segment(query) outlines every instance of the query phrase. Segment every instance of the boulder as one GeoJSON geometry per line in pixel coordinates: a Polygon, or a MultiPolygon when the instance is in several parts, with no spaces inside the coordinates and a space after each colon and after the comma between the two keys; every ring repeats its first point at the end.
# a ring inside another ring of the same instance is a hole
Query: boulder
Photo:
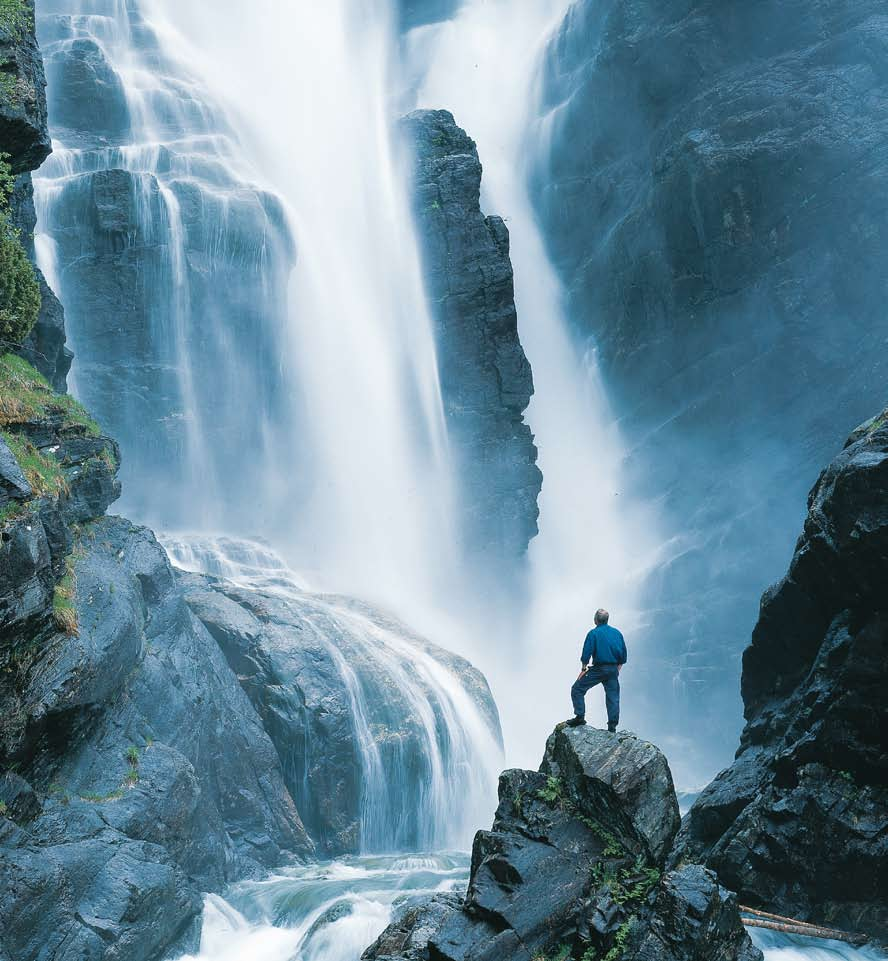
{"type": "Polygon", "coordinates": [[[654,863],[663,863],[680,825],[679,810],[670,769],[664,756],[654,745],[625,732],[614,735],[594,729],[562,727],[555,731],[548,741],[541,769],[544,773],[567,778],[573,783],[580,785],[589,805],[628,814],[632,826],[646,842],[648,855],[654,863]]]}
{"type": "Polygon", "coordinates": [[[475,835],[468,892],[460,904],[438,898],[406,905],[387,930],[364,954],[366,961],[395,958],[413,961],[525,961],[542,958],[620,957],[625,961],[762,961],[741,924],[736,897],[720,886],[713,872],[695,865],[662,875],[663,859],[678,826],[677,803],[667,762],[657,748],[628,734],[614,735],[587,727],[568,729],[559,726],[549,739],[540,772],[508,770],[500,778],[499,803],[492,829],[475,835]]]}
{"type": "Polygon", "coordinates": [[[853,432],[844,449],[824,471],[809,496],[809,512],[787,575],[763,595],[759,620],[743,660],[742,686],[746,723],[735,762],[704,790],[686,817],[676,845],[675,862],[699,860],[715,869],[723,882],[738,892],[745,903],[817,923],[888,938],[888,839],[883,828],[888,818],[888,705],[884,693],[884,672],[888,657],[888,616],[884,586],[888,577],[888,414],[887,410],[853,432]]]}

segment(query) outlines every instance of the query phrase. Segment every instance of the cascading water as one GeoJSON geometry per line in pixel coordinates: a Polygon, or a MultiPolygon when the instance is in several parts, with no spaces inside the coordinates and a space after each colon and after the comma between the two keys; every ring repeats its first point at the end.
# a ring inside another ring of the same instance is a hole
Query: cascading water
{"type": "MultiPolygon", "coordinates": [[[[537,77],[540,58],[551,35],[570,7],[570,0],[468,0],[452,21],[413,32],[408,45],[419,107],[447,107],[476,140],[484,166],[482,202],[489,211],[505,216],[510,232],[520,336],[534,373],[535,394],[526,416],[535,434],[544,481],[540,502],[540,533],[530,546],[532,599],[521,656],[509,660],[521,673],[499,680],[500,701],[511,743],[528,745],[528,753],[518,752],[517,763],[531,765],[536,760],[530,752],[538,732],[561,718],[568,709],[565,686],[593,611],[599,606],[609,607],[632,637],[639,626],[635,590],[645,571],[656,559],[650,519],[638,506],[621,499],[622,443],[603,392],[594,356],[582,354],[571,341],[561,307],[562,294],[533,212],[527,184],[532,152],[546,147],[547,118],[538,117],[537,77]],[[523,705],[526,679],[531,676],[544,713],[529,716],[523,705]]],[[[643,713],[629,704],[625,720],[632,728],[643,729],[643,713]]]]}
{"type": "Polygon", "coordinates": [[[68,332],[77,355],[73,388],[123,446],[124,509],[156,526],[258,527],[246,506],[257,501],[268,504],[269,446],[283,435],[281,369],[286,284],[293,244],[278,200],[258,187],[224,116],[207,91],[174,61],[134,0],[80,0],[65,4],[48,1],[39,5],[38,30],[47,68],[49,112],[55,151],[35,178],[38,260],[66,306],[68,332]]]}
{"type": "MultiPolygon", "coordinates": [[[[331,665],[321,697],[330,701],[338,690],[344,691],[359,766],[359,849],[366,852],[467,848],[478,825],[488,819],[501,759],[498,719],[480,675],[460,659],[420,638],[395,619],[351,598],[307,593],[286,565],[267,545],[224,538],[167,538],[163,542],[171,558],[182,568],[220,576],[263,597],[272,594],[283,599],[293,619],[277,654],[281,682],[289,688],[299,687],[306,664],[303,651],[314,651],[308,658],[317,673],[321,656],[331,665]]],[[[330,743],[311,743],[304,707],[297,698],[283,758],[288,787],[306,824],[322,842],[328,832],[318,809],[331,804],[318,796],[306,773],[318,775],[324,770],[330,743]]],[[[276,701],[278,726],[287,711],[276,701]]]]}
{"type": "Polygon", "coordinates": [[[306,491],[276,523],[275,538],[298,568],[313,570],[315,582],[392,604],[412,619],[439,599],[456,577],[450,468],[431,324],[426,306],[404,171],[389,102],[396,48],[390,6],[386,0],[337,0],[308,7],[261,0],[242,18],[237,3],[220,4],[210,22],[199,7],[154,0],[147,8],[152,18],[179,24],[182,36],[198,39],[185,53],[239,115],[255,164],[285,199],[291,213],[298,253],[289,289],[289,375],[303,404],[292,434],[280,448],[273,472],[285,490],[298,475],[306,491]],[[250,70],[231,71],[230,64],[247,57],[250,70]]]}

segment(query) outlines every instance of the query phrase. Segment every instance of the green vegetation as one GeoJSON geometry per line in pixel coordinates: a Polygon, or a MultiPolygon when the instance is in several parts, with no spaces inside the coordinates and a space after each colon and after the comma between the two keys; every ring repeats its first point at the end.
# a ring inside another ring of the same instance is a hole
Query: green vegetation
{"type": "Polygon", "coordinates": [[[129,765],[133,768],[138,766],[140,757],[138,748],[135,746],[130,746],[127,750],[125,754],[126,759],[129,765]]]}
{"type": "Polygon", "coordinates": [[[549,805],[556,805],[563,806],[565,800],[563,783],[559,777],[550,775],[547,778],[546,786],[537,792],[538,797],[549,805]]]}
{"type": "MultiPolygon", "coordinates": [[[[19,233],[11,223],[9,209],[9,198],[14,182],[7,154],[0,154],[0,344],[13,347],[22,343],[36,321],[41,305],[40,291],[34,270],[21,243],[19,233]]],[[[0,76],[5,76],[0,68],[0,76]]]]}
{"type": "Polygon", "coordinates": [[[6,817],[8,809],[6,803],[0,799],[0,816],[6,817]]]}
{"type": "Polygon", "coordinates": [[[95,793],[88,792],[80,795],[80,799],[94,803],[103,803],[109,801],[118,800],[123,797],[123,792],[122,787],[103,795],[95,793]]]}
{"type": "MultiPolygon", "coordinates": [[[[13,42],[17,41],[31,25],[31,19],[30,12],[22,0],[0,0],[0,32],[13,42]]],[[[0,99],[4,99],[16,107],[20,101],[19,92],[16,77],[3,69],[7,61],[0,60],[0,99]]]]}
{"type": "Polygon", "coordinates": [[[543,953],[539,953],[533,956],[532,961],[566,961],[570,956],[570,949],[568,945],[562,944],[557,951],[551,958],[543,953]]]}
{"type": "Polygon", "coordinates": [[[69,395],[56,393],[42,375],[25,360],[11,353],[0,354],[0,427],[53,416],[61,416],[66,425],[82,427],[88,435],[97,436],[101,434],[100,428],[79,402],[69,395]]]}
{"type": "MultiPolygon", "coordinates": [[[[58,461],[51,455],[44,454],[27,439],[21,435],[0,429],[0,434],[11,450],[33,491],[35,496],[57,496],[66,489],[66,482],[58,461]]],[[[4,399],[0,394],[0,406],[4,399]]]]}
{"type": "Polygon", "coordinates": [[[57,628],[69,636],[77,636],[79,632],[78,615],[74,601],[76,590],[76,579],[73,556],[69,556],[66,560],[66,568],[65,573],[54,589],[53,602],[53,617],[57,628]]]}
{"type": "Polygon", "coordinates": [[[124,777],[124,784],[128,787],[133,787],[139,782],[139,774],[137,770],[131,768],[124,777]]]}

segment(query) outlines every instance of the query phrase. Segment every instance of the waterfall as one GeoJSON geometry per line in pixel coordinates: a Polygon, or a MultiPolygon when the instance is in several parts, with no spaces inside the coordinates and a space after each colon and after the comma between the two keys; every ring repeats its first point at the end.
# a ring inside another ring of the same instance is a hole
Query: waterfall
{"type": "MultiPolygon", "coordinates": [[[[302,494],[274,521],[274,537],[299,569],[313,571],[315,582],[392,604],[409,614],[436,603],[456,574],[450,462],[438,380],[434,339],[426,303],[409,201],[407,175],[389,98],[398,64],[390,6],[386,0],[337,0],[309,6],[259,0],[244,18],[235,2],[218,3],[211,18],[199,6],[154,0],[145,7],[153,22],[175,24],[182,58],[195,65],[233,110],[253,162],[286,202],[298,250],[288,295],[287,378],[299,406],[269,468],[285,492],[296,484],[302,494]],[[231,70],[231,64],[245,61],[248,69],[231,70]]],[[[164,29],[169,45],[177,42],[171,30],[164,29]]]]}
{"type": "Polygon", "coordinates": [[[72,386],[123,448],[124,510],[154,525],[257,529],[251,508],[257,500],[269,506],[269,449],[283,434],[280,362],[284,350],[286,281],[292,258],[292,240],[279,199],[258,185],[224,113],[206,88],[168,53],[168,44],[144,18],[137,0],[48,0],[39,4],[38,31],[47,69],[49,113],[54,152],[35,177],[38,260],[66,307],[68,335],[77,355],[72,386]]]}
{"type": "MultiPolygon", "coordinates": [[[[536,392],[526,415],[535,435],[544,482],[540,501],[540,535],[530,544],[532,598],[524,632],[524,648],[512,662],[521,672],[502,678],[500,704],[508,734],[518,744],[533,745],[535,733],[562,718],[570,710],[565,692],[584,636],[598,607],[607,607],[631,640],[641,625],[635,588],[656,558],[651,516],[623,495],[621,463],[626,451],[607,402],[594,354],[583,354],[572,341],[562,309],[562,292],[535,218],[529,194],[528,175],[534,151],[546,149],[549,117],[540,117],[537,83],[541,54],[571,5],[569,0],[468,0],[453,20],[411,33],[408,46],[419,107],[447,107],[477,142],[484,167],[482,204],[488,212],[504,215],[510,232],[520,336],[533,370],[536,392]],[[529,677],[544,713],[529,715],[524,706],[529,677]]],[[[625,721],[634,728],[644,719],[630,705],[625,721]]],[[[532,765],[534,757],[519,748],[518,764],[532,765]]]]}
{"type": "MultiPolygon", "coordinates": [[[[420,637],[394,618],[361,602],[343,596],[311,594],[269,545],[226,538],[165,536],[162,543],[180,568],[223,577],[253,592],[259,603],[270,594],[282,599],[290,616],[286,624],[276,620],[278,645],[264,654],[276,662],[275,680],[288,690],[304,690],[284,707],[279,696],[273,705],[277,728],[285,727],[286,736],[273,735],[284,765],[285,779],[304,821],[314,837],[325,842],[325,822],[316,815],[328,801],[318,797],[307,773],[328,767],[329,742],[313,743],[311,718],[306,714],[303,672],[320,672],[319,656],[331,664],[322,700],[333,700],[342,690],[348,707],[340,722],[350,727],[359,767],[359,849],[363,852],[466,849],[477,826],[489,818],[502,756],[498,717],[480,674],[459,658],[420,637]]],[[[322,731],[334,715],[329,706],[323,709],[322,731]]]]}

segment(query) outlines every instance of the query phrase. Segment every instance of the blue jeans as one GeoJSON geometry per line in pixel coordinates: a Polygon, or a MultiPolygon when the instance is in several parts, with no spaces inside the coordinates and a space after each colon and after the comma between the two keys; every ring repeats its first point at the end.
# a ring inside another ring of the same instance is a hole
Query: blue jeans
{"type": "Polygon", "coordinates": [[[585,716],[585,695],[588,690],[601,683],[604,687],[608,724],[616,726],[619,722],[620,704],[620,690],[618,665],[606,665],[592,666],[579,678],[575,681],[571,689],[571,695],[574,711],[577,716],[585,716]]]}

